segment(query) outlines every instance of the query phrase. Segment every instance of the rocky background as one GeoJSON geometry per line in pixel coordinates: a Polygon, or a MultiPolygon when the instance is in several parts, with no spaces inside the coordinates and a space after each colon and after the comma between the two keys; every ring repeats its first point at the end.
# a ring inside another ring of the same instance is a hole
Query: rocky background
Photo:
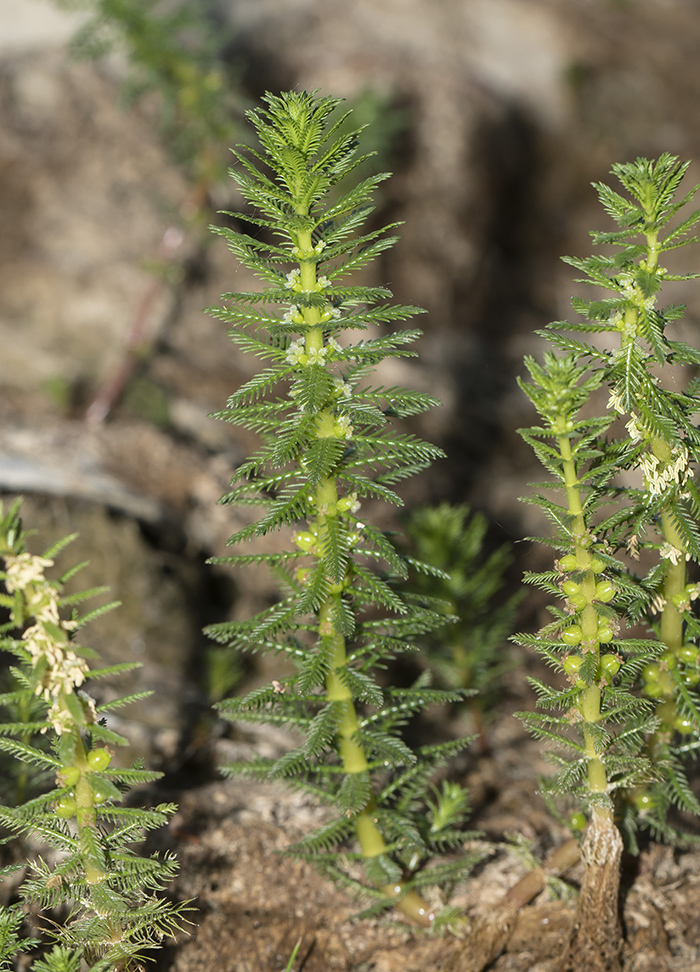
{"type": "MultiPolygon", "coordinates": [[[[0,0],[0,491],[25,494],[25,522],[38,530],[37,548],[68,532],[79,531],[72,558],[92,560],[84,584],[108,583],[124,607],[93,626],[93,642],[108,660],[140,659],[139,686],[156,689],[155,697],[124,727],[138,751],[169,769],[184,764],[183,738],[194,747],[209,697],[227,678],[207,668],[202,624],[249,612],[272,592],[267,579],[253,572],[232,576],[204,565],[237,527],[240,513],[214,505],[251,441],[208,417],[255,366],[238,358],[220,323],[202,313],[223,292],[252,286],[220,241],[183,222],[191,187],[159,135],[157,99],[146,97],[128,108],[119,103],[125,64],[118,56],[95,62],[72,61],[65,47],[85,15],[61,11],[48,0],[0,0]],[[85,422],[86,410],[124,362],[135,318],[141,322],[140,356],[132,378],[110,414],[85,422]]],[[[249,0],[188,0],[212,20],[239,79],[240,103],[252,103],[266,90],[299,87],[344,97],[374,112],[381,165],[396,172],[379,197],[381,219],[404,221],[400,242],[372,272],[400,301],[425,307],[420,362],[392,366],[391,379],[440,393],[444,406],[426,418],[419,431],[445,448],[449,458],[406,490],[407,502],[465,500],[491,518],[493,544],[537,531],[537,521],[516,500],[536,471],[514,429],[529,421],[525,400],[515,384],[524,353],[541,353],[535,329],[569,314],[569,298],[577,289],[559,255],[588,253],[588,230],[606,226],[590,182],[607,179],[611,163],[667,151],[700,162],[700,10],[695,0],[249,0]]],[[[671,300],[688,302],[685,340],[697,341],[700,287],[676,284],[671,300]]],[[[212,190],[212,210],[237,207],[235,193],[224,182],[212,190]]],[[[678,257],[687,271],[698,254],[689,249],[678,257]]],[[[693,162],[688,179],[700,181],[700,164],[693,162]]]]}
{"type": "MultiPolygon", "coordinates": [[[[381,193],[380,218],[404,220],[400,242],[373,272],[401,301],[426,307],[420,362],[393,366],[392,379],[439,391],[445,405],[423,421],[421,432],[447,449],[448,459],[406,490],[407,501],[466,500],[492,519],[494,538],[520,539],[538,526],[517,500],[533,471],[531,457],[513,430],[529,420],[525,402],[514,381],[525,353],[540,353],[535,328],[566,315],[576,286],[558,256],[588,252],[588,229],[606,225],[589,182],[606,178],[612,162],[666,151],[699,160],[700,12],[689,0],[387,0],[201,0],[197,8],[215,24],[238,78],[242,104],[265,92],[298,85],[374,106],[379,163],[396,173],[381,193]]],[[[95,632],[101,650],[131,653],[154,665],[153,680],[166,679],[170,690],[155,722],[176,730],[180,688],[197,693],[187,673],[203,651],[199,627],[232,611],[249,612],[251,599],[267,594],[262,576],[226,577],[202,566],[207,554],[220,550],[240,514],[213,505],[250,441],[208,418],[252,367],[230,347],[221,324],[202,313],[223,292],[251,285],[219,241],[191,228],[180,241],[189,182],[159,138],[156,100],[146,97],[127,109],[119,101],[125,66],[117,56],[93,63],[70,60],[65,46],[85,16],[60,10],[48,0],[1,0],[0,13],[0,489],[28,494],[27,518],[48,538],[74,528],[82,534],[76,557],[90,556],[93,577],[111,585],[126,607],[95,632]],[[135,318],[141,319],[143,355],[124,393],[104,421],[85,423],[85,410],[121,367],[135,318]],[[165,274],[164,253],[178,251],[165,274]]],[[[672,300],[688,299],[688,340],[700,312],[700,290],[676,285],[672,300]]],[[[211,209],[237,206],[230,185],[215,186],[211,209]]]]}

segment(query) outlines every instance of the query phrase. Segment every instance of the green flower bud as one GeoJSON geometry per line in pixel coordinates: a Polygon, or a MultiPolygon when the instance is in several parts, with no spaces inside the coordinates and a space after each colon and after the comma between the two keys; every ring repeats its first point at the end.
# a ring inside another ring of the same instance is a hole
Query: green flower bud
{"type": "Polygon", "coordinates": [[[653,795],[645,790],[640,790],[635,793],[633,797],[633,802],[637,809],[642,812],[652,810],[656,802],[653,795]]]}
{"type": "Polygon", "coordinates": [[[315,539],[311,533],[307,531],[303,531],[294,534],[293,539],[296,546],[303,550],[308,551],[313,546],[315,539]]]}

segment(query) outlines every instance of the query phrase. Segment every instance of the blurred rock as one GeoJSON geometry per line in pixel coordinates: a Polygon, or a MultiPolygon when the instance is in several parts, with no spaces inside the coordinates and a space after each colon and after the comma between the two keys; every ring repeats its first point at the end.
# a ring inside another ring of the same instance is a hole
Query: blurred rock
{"type": "MultiPolygon", "coordinates": [[[[439,391],[445,405],[413,427],[446,448],[449,458],[403,489],[408,502],[449,498],[481,507],[511,538],[538,532],[537,514],[515,500],[538,471],[514,429],[528,421],[525,402],[514,381],[525,353],[542,353],[534,329],[570,313],[567,300],[577,287],[558,258],[561,253],[587,254],[589,229],[606,225],[588,182],[605,177],[612,161],[667,151],[700,158],[698,123],[700,21],[692,4],[678,0],[614,3],[609,0],[385,0],[212,0],[208,8],[233,25],[234,39],[226,54],[238,65],[248,95],[295,85],[372,103],[380,131],[378,167],[396,170],[379,197],[378,220],[404,220],[400,241],[371,272],[373,280],[390,285],[398,301],[426,306],[420,361],[390,362],[380,378],[439,391]]],[[[166,280],[155,256],[169,227],[177,224],[189,187],[160,141],[152,100],[124,109],[112,65],[69,62],[61,46],[75,24],[42,0],[0,4],[0,490],[51,495],[46,508],[62,503],[148,536],[138,590],[161,590],[160,561],[147,550],[169,550],[182,585],[197,577],[207,554],[225,552],[225,540],[249,514],[216,505],[237,462],[255,445],[253,436],[207,418],[256,367],[230,347],[224,325],[201,312],[224,292],[257,286],[217,239],[206,245],[193,230],[166,280]],[[130,324],[143,293],[158,280],[135,380],[105,425],[89,431],[80,420],[86,406],[123,360],[130,324]]],[[[252,568],[235,576],[236,603],[217,607],[245,617],[273,595],[272,580],[252,568]]],[[[183,585],[174,599],[184,659],[196,657],[201,609],[183,585]]],[[[691,341],[700,306],[700,291],[690,283],[670,297],[691,304],[682,337],[691,341]]],[[[168,687],[174,709],[188,662],[183,660],[168,687]]],[[[215,189],[220,208],[237,208],[231,185],[215,189]]],[[[171,665],[168,654],[152,648],[159,665],[171,665]]],[[[136,631],[142,619],[125,638],[151,642],[136,631]]],[[[103,544],[114,553],[121,540],[103,544]]],[[[685,269],[694,257],[679,255],[685,269]]]]}

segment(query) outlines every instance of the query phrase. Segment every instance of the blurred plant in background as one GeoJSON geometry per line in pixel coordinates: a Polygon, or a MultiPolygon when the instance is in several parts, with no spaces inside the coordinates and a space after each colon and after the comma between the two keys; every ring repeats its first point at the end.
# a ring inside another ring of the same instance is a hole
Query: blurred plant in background
{"type": "Polygon", "coordinates": [[[413,511],[404,522],[412,555],[442,571],[444,575],[415,573],[409,584],[412,593],[430,599],[431,608],[447,615],[445,627],[426,633],[421,639],[421,648],[427,663],[446,687],[475,690],[465,702],[471,712],[484,746],[485,742],[483,718],[501,687],[499,679],[512,662],[508,640],[514,629],[517,606],[524,595],[521,591],[504,598],[505,575],[514,558],[508,543],[488,554],[485,549],[489,522],[482,513],[472,511],[467,504],[454,505],[443,503],[436,506],[424,506],[413,511]]]}
{"type": "Polygon", "coordinates": [[[234,70],[222,56],[228,37],[214,18],[210,3],[165,4],[160,0],[54,0],[63,9],[84,10],[90,15],[71,42],[71,51],[80,58],[100,58],[113,52],[126,56],[129,67],[123,90],[127,104],[146,94],[157,93],[163,131],[179,162],[184,165],[194,185],[199,188],[203,204],[209,185],[225,176],[228,147],[236,137],[237,120],[241,112],[240,86],[234,70]]]}

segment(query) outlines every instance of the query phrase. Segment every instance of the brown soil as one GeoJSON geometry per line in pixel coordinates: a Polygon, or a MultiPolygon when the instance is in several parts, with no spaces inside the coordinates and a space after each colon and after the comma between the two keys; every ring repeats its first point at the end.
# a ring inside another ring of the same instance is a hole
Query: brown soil
{"type": "MultiPolygon", "coordinates": [[[[463,908],[466,921],[453,933],[435,935],[410,927],[394,916],[380,920],[352,921],[361,905],[318,874],[312,866],[283,854],[285,847],[319,821],[320,811],[300,796],[271,785],[227,781],[211,783],[173,795],[181,804],[164,840],[179,856],[183,866],[173,893],[196,900],[192,937],[166,949],[158,964],[175,972],[276,972],[284,969],[296,942],[301,941],[294,972],[482,972],[559,972],[563,968],[584,972],[616,969],[610,957],[602,962],[600,952],[588,963],[573,925],[582,872],[580,863],[567,872],[564,879],[550,878],[532,902],[517,910],[507,905],[508,892],[555,848],[564,844],[570,835],[553,823],[538,796],[535,774],[541,767],[536,749],[509,715],[491,727],[490,737],[498,747],[488,756],[474,754],[463,776],[475,801],[473,824],[483,830],[489,853],[471,877],[458,888],[450,902],[463,908]],[[492,962],[483,964],[491,941],[498,943],[492,962]],[[563,964],[569,942],[576,944],[563,964]]],[[[681,852],[654,844],[645,848],[638,860],[623,858],[621,904],[624,939],[619,967],[626,972],[689,972],[700,968],[700,851],[681,852]]],[[[248,745],[277,747],[281,740],[266,736],[261,739],[219,743],[219,757],[238,756],[248,745]]],[[[597,911],[599,940],[603,941],[611,913],[602,921],[597,911]]],[[[596,885],[588,892],[595,903],[596,885]]]]}

